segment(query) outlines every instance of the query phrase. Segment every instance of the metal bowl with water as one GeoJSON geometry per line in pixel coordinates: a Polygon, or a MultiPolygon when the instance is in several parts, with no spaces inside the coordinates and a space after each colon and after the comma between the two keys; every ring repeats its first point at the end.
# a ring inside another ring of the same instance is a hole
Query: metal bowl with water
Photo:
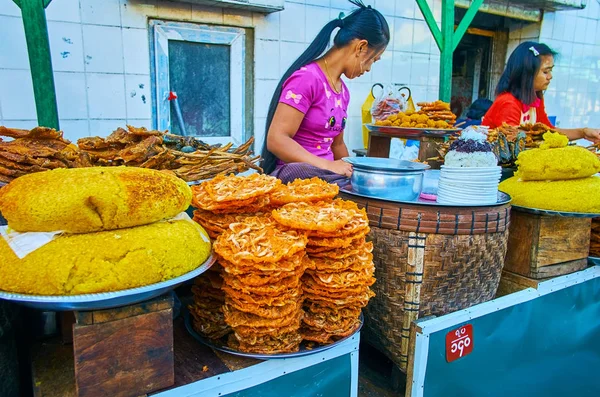
{"type": "Polygon", "coordinates": [[[349,163],[353,166],[353,173],[351,179],[352,190],[359,194],[363,194],[381,198],[392,198],[398,200],[412,201],[417,199],[422,189],[425,170],[431,168],[425,164],[401,160],[385,158],[361,157],[348,157],[343,160],[349,163]]]}

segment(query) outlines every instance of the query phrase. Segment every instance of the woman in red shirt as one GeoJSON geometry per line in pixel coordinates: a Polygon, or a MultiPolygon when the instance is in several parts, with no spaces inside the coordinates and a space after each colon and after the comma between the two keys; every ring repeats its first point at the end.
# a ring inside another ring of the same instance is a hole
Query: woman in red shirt
{"type": "Polygon", "coordinates": [[[571,140],[584,138],[596,142],[600,142],[600,131],[592,128],[560,129],[553,126],[549,120],[545,110],[543,94],[548,87],[552,78],[552,72],[554,65],[554,52],[545,44],[534,42],[523,42],[515,49],[508,60],[506,68],[500,79],[496,91],[497,98],[483,118],[482,125],[495,129],[505,123],[514,126],[529,124],[542,123],[565,135],[571,140]]]}

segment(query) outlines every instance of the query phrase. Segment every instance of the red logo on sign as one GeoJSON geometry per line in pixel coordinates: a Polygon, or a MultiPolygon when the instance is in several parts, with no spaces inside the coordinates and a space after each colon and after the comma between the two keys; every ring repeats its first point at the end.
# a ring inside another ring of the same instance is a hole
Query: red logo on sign
{"type": "Polygon", "coordinates": [[[473,328],[471,324],[468,324],[450,332],[446,336],[446,356],[447,362],[451,362],[463,357],[471,353],[473,349],[473,328]]]}

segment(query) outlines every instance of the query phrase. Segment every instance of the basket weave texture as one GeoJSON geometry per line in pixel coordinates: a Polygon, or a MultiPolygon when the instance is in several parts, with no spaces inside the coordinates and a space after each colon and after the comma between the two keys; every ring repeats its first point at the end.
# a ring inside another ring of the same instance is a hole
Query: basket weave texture
{"type": "Polygon", "coordinates": [[[498,287],[506,253],[510,218],[510,206],[462,208],[419,206],[403,206],[388,202],[354,197],[348,195],[345,199],[351,199],[367,210],[371,227],[369,238],[374,244],[375,277],[378,281],[371,287],[376,294],[365,310],[365,324],[361,336],[369,343],[385,354],[405,372],[407,364],[411,321],[431,315],[439,316],[475,305],[493,299],[498,287]]]}

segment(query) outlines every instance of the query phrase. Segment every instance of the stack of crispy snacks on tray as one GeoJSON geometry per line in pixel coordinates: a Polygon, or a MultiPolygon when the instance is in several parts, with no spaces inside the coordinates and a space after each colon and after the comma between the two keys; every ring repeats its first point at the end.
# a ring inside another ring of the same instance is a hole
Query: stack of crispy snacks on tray
{"type": "Polygon", "coordinates": [[[207,272],[196,278],[192,290],[194,297],[194,303],[188,307],[193,318],[193,326],[196,331],[210,339],[220,339],[232,331],[225,321],[222,309],[225,300],[223,292],[221,290],[223,282],[221,273],[223,268],[218,264],[214,264],[207,272]]]}
{"type": "Polygon", "coordinates": [[[427,115],[431,120],[438,121],[445,121],[451,125],[455,123],[457,117],[452,112],[449,103],[448,103],[439,100],[431,103],[426,102],[422,102],[417,104],[421,108],[419,113],[427,115]]]}
{"type": "Polygon", "coordinates": [[[302,340],[300,328],[303,315],[302,308],[303,295],[300,280],[309,262],[305,259],[305,250],[307,239],[306,232],[281,227],[270,216],[247,217],[243,222],[231,224],[227,230],[217,238],[214,248],[224,269],[224,279],[225,305],[223,309],[225,320],[233,330],[228,342],[229,346],[239,351],[266,354],[271,354],[297,351],[302,340]]]}
{"type": "Polygon", "coordinates": [[[372,250],[372,243],[366,243],[366,235],[369,231],[368,220],[364,210],[359,210],[355,203],[338,199],[332,202],[304,203],[290,203],[273,212],[274,219],[286,226],[308,231],[309,235],[306,250],[311,261],[302,279],[304,295],[304,314],[302,332],[303,339],[320,343],[331,343],[353,333],[360,325],[360,312],[374,294],[369,287],[375,282],[372,250]]]}

